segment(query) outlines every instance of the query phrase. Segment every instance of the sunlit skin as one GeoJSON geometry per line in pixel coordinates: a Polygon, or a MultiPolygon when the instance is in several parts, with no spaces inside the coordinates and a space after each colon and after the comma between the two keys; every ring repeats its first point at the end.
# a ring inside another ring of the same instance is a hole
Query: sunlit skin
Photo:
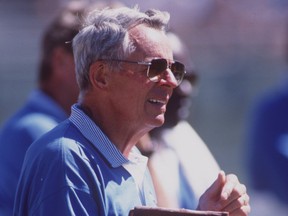
{"type": "Polygon", "coordinates": [[[245,185],[241,184],[238,179],[236,175],[232,174],[224,175],[226,174],[222,171],[218,173],[218,177],[215,181],[206,191],[200,198],[197,210],[203,210],[224,211],[229,212],[229,216],[246,216],[250,213],[251,209],[249,202],[250,199],[247,193],[245,185]]]}
{"type": "MultiPolygon", "coordinates": [[[[128,63],[121,63],[121,70],[110,71],[108,65],[110,61],[96,61],[90,68],[90,78],[92,85],[91,89],[87,92],[80,103],[86,110],[90,116],[124,155],[128,157],[129,152],[142,136],[154,128],[160,126],[164,123],[164,115],[166,110],[166,106],[172,94],[174,88],[177,87],[177,83],[170,69],[164,71],[162,79],[158,82],[152,82],[146,77],[147,66],[128,63]]],[[[139,25],[129,30],[130,38],[135,41],[136,51],[126,60],[137,61],[149,61],[156,57],[174,60],[172,57],[172,51],[167,36],[162,32],[158,30],[150,28],[144,25],[139,25]]]]}

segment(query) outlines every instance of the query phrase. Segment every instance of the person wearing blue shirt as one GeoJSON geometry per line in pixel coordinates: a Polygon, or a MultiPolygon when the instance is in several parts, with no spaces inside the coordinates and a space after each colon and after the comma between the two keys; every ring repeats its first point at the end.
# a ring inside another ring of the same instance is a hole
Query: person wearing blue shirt
{"type": "MultiPolygon", "coordinates": [[[[157,206],[153,185],[147,167],[147,158],[142,155],[135,146],[138,141],[153,128],[161,126],[164,122],[164,117],[166,106],[173,91],[181,82],[185,74],[185,66],[180,62],[173,60],[173,53],[165,32],[169,19],[169,13],[152,9],[143,13],[137,8],[120,7],[115,9],[94,10],[86,17],[82,30],[73,38],[73,49],[77,82],[80,88],[78,102],[72,106],[72,112],[69,118],[41,137],[30,146],[25,157],[15,199],[14,215],[98,215],[105,216],[112,215],[127,216],[130,210],[137,206],[157,206]]],[[[249,198],[244,185],[240,183],[235,175],[226,175],[222,170],[211,186],[199,199],[198,210],[224,210],[230,212],[232,216],[240,215],[246,216],[250,211],[249,198]]]]}
{"type": "Polygon", "coordinates": [[[248,159],[247,168],[249,172],[249,182],[254,191],[260,193],[266,193],[275,198],[287,207],[288,207],[288,188],[287,184],[288,180],[288,171],[287,167],[288,163],[288,123],[287,119],[288,99],[287,77],[284,78],[279,86],[271,91],[266,93],[260,97],[254,105],[251,111],[249,137],[247,144],[248,159]]]}
{"type": "Polygon", "coordinates": [[[72,107],[72,113],[69,119],[53,130],[52,132],[45,135],[39,140],[28,150],[27,155],[28,159],[24,161],[24,173],[19,185],[18,193],[25,195],[16,201],[16,206],[20,207],[16,215],[109,215],[126,215],[133,206],[146,205],[156,205],[154,193],[151,181],[146,169],[146,164],[147,160],[136,151],[130,154],[129,160],[116,148],[95,123],[76,105],[72,107]],[[138,171],[139,181],[143,182],[136,186],[134,180],[128,172],[138,171]],[[140,171],[138,165],[143,167],[140,171]],[[30,192],[28,188],[34,188],[30,192]],[[123,194],[126,194],[126,198],[123,198],[123,194]],[[30,209],[25,209],[29,206],[30,209]]]}
{"type": "Polygon", "coordinates": [[[26,151],[32,142],[48,131],[55,127],[56,125],[69,117],[71,105],[77,101],[79,90],[76,81],[72,48],[71,44],[64,42],[71,41],[78,32],[80,27],[79,16],[84,13],[86,5],[77,3],[73,3],[62,9],[45,30],[42,39],[42,55],[39,67],[38,82],[38,87],[31,93],[23,107],[3,124],[0,133],[0,216],[12,215],[15,195],[17,184],[20,174],[23,161],[26,151]]]}

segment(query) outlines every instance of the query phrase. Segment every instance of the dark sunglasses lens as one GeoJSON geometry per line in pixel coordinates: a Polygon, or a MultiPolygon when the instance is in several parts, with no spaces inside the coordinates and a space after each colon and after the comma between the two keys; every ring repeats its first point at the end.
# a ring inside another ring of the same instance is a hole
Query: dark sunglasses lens
{"type": "MultiPolygon", "coordinates": [[[[151,62],[150,68],[149,69],[148,76],[152,82],[153,81],[156,82],[160,80],[162,72],[166,70],[168,66],[167,64],[167,60],[165,59],[153,59],[151,62]]],[[[172,63],[170,68],[174,76],[177,81],[178,85],[180,84],[184,76],[185,72],[185,66],[181,63],[177,61],[173,62],[175,63],[172,63]]]]}
{"type": "Polygon", "coordinates": [[[185,73],[185,67],[182,63],[175,61],[177,62],[174,62],[171,66],[171,71],[172,71],[174,76],[178,83],[180,83],[182,80],[185,73]]]}
{"type": "Polygon", "coordinates": [[[167,69],[167,61],[164,59],[153,59],[151,62],[149,73],[149,77],[151,78],[156,77],[160,75],[161,75],[162,72],[167,69]]]}

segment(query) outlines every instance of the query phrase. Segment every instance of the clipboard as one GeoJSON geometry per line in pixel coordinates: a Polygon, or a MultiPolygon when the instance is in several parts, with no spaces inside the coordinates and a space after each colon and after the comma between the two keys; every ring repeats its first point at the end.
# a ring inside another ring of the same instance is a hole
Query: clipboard
{"type": "Polygon", "coordinates": [[[183,209],[172,209],[168,208],[152,207],[143,206],[140,206],[136,207],[130,211],[129,216],[229,216],[229,213],[227,212],[213,211],[202,211],[183,209]]]}

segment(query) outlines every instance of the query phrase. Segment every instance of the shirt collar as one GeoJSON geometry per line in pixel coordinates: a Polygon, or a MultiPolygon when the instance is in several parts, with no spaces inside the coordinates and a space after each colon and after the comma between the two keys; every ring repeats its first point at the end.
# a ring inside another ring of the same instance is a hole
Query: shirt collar
{"type": "Polygon", "coordinates": [[[145,173],[147,169],[147,166],[148,158],[142,155],[141,154],[138,149],[134,148],[133,147],[128,157],[129,161],[130,162],[123,165],[123,167],[133,176],[141,191],[141,186],[142,186],[145,173]]]}
{"type": "Polygon", "coordinates": [[[85,137],[98,149],[107,160],[113,168],[121,166],[129,161],[116,147],[94,122],[81,110],[78,104],[74,104],[72,107],[71,111],[71,115],[69,119],[79,130],[83,135],[85,137]]]}

